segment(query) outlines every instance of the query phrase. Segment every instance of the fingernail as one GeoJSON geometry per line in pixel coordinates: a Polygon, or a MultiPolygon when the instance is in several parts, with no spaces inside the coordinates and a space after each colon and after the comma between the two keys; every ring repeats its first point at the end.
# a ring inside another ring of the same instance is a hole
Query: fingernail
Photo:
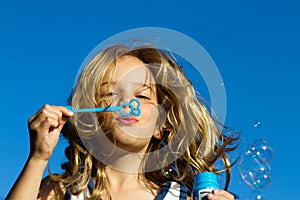
{"type": "Polygon", "coordinates": [[[219,193],[219,190],[215,189],[215,191],[214,189],[212,193],[215,194],[219,193]]]}
{"type": "Polygon", "coordinates": [[[213,194],[211,193],[210,192],[207,196],[207,199],[212,199],[213,198],[213,194]]]}
{"type": "Polygon", "coordinates": [[[73,113],[69,108],[68,110],[69,114],[73,114],[73,113]]]}

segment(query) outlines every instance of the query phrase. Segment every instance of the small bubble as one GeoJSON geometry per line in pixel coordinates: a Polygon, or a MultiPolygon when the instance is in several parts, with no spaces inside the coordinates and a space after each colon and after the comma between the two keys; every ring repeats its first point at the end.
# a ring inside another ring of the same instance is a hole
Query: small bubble
{"type": "Polygon", "coordinates": [[[264,195],[262,191],[260,190],[252,190],[249,195],[248,194],[247,200],[262,200],[264,195]]]}
{"type": "Polygon", "coordinates": [[[224,82],[223,82],[218,85],[223,86],[224,86],[224,82]]]}
{"type": "Polygon", "coordinates": [[[170,179],[171,178],[174,176],[174,170],[170,167],[165,170],[165,174],[164,174],[166,178],[170,179]]]}
{"type": "Polygon", "coordinates": [[[274,155],[274,152],[272,148],[268,142],[266,140],[262,139],[257,139],[253,141],[250,146],[252,156],[254,156],[263,161],[264,162],[269,162],[273,159],[274,155]]]}
{"type": "Polygon", "coordinates": [[[253,128],[256,128],[261,126],[261,122],[260,121],[256,121],[253,126],[255,127],[253,128]]]}

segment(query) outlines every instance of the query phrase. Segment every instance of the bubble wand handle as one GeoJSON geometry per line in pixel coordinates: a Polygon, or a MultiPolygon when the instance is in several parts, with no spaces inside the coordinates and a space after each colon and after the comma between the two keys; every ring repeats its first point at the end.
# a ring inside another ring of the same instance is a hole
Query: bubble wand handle
{"type": "Polygon", "coordinates": [[[218,183],[216,174],[215,174],[211,172],[201,172],[194,177],[194,181],[192,195],[192,200],[205,200],[207,199],[206,195],[210,193],[215,189],[219,189],[219,183],[218,183]]]}
{"type": "MultiPolygon", "coordinates": [[[[206,196],[214,190],[216,189],[220,189],[219,183],[218,182],[217,175],[212,172],[201,172],[194,177],[194,181],[192,195],[192,200],[207,200],[207,198],[206,196]]],[[[240,197],[234,193],[227,191],[234,196],[234,199],[238,199],[240,197]]]]}

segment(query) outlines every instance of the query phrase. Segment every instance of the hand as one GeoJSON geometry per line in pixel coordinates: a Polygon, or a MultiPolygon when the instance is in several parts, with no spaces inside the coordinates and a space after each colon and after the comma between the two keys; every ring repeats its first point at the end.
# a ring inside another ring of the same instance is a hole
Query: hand
{"type": "Polygon", "coordinates": [[[212,200],[234,200],[234,196],[230,193],[224,190],[213,190],[212,193],[211,193],[207,195],[207,199],[212,200]]]}
{"type": "Polygon", "coordinates": [[[46,161],[50,158],[55,147],[58,141],[59,135],[61,130],[67,119],[73,115],[71,111],[66,108],[62,106],[56,106],[44,105],[39,111],[29,118],[28,123],[30,138],[30,157],[31,157],[46,161]]]}

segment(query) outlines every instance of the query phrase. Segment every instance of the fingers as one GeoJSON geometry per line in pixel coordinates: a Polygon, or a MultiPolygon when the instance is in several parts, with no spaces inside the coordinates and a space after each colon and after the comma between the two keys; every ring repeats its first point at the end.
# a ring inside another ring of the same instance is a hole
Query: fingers
{"type": "Polygon", "coordinates": [[[74,114],[66,108],[62,106],[56,106],[44,105],[39,111],[29,118],[28,123],[30,139],[30,156],[37,158],[41,160],[47,160],[50,158],[59,138],[60,132],[67,119],[74,114]]]}
{"type": "Polygon", "coordinates": [[[49,111],[56,113],[60,118],[62,116],[71,117],[73,114],[70,110],[62,106],[51,106],[47,104],[45,105],[36,113],[31,117],[29,118],[28,122],[31,123],[38,115],[42,113],[47,114],[48,110],[49,111]]]}
{"type": "Polygon", "coordinates": [[[45,105],[36,113],[31,117],[30,117],[28,121],[29,127],[32,130],[39,128],[42,130],[50,129],[48,128],[52,127],[58,127],[66,122],[68,118],[72,116],[73,114],[70,110],[62,106],[55,106],[45,105]]]}
{"type": "Polygon", "coordinates": [[[230,193],[224,190],[213,190],[213,192],[207,195],[207,198],[211,200],[234,200],[234,196],[230,193]]]}

